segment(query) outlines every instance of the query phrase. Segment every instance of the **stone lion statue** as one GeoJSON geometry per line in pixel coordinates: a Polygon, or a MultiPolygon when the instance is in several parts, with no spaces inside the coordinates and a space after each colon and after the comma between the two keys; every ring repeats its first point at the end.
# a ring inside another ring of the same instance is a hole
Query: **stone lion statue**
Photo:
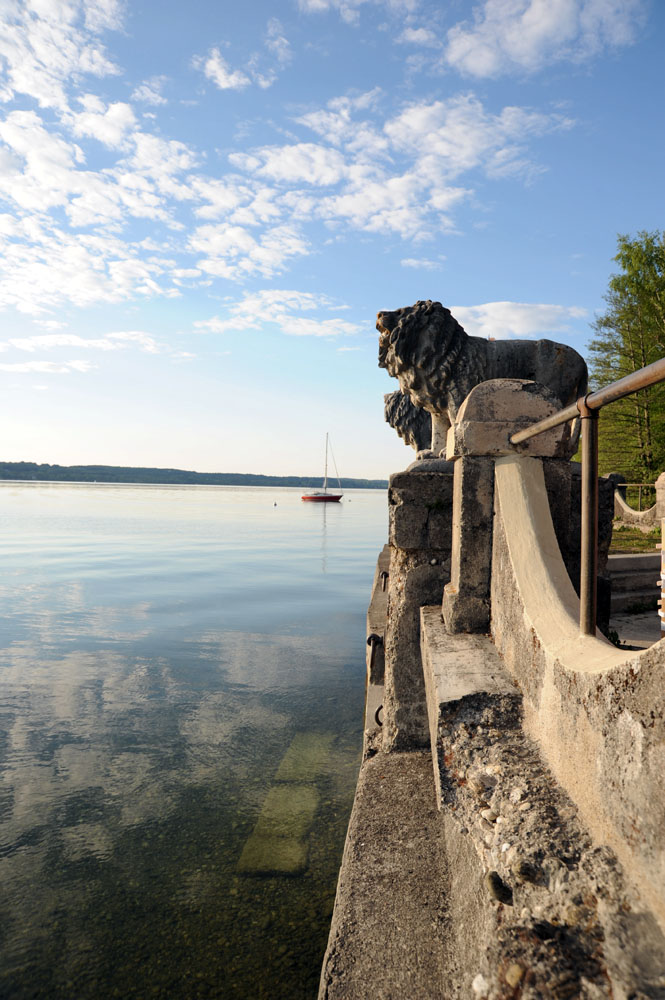
{"type": "Polygon", "coordinates": [[[431,444],[432,434],[432,421],[431,414],[424,409],[414,406],[409,397],[398,390],[384,396],[384,414],[386,422],[394,428],[407,445],[418,451],[429,449],[431,444]]]}
{"type": "Polygon", "coordinates": [[[491,341],[469,335],[441,303],[427,300],[393,311],[378,312],[376,326],[379,333],[379,365],[399,380],[401,390],[415,406],[427,410],[432,416],[432,450],[437,454],[445,445],[445,436],[462,403],[474,386],[487,380],[503,378],[518,378],[536,381],[550,388],[564,408],[587,392],[587,369],[584,360],[573,348],[548,340],[503,340],[491,341]]]}

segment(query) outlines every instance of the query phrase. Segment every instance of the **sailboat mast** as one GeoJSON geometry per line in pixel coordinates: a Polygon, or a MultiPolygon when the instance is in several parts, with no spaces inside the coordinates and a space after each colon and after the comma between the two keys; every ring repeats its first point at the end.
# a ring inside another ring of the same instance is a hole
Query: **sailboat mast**
{"type": "Polygon", "coordinates": [[[328,475],[327,477],[328,457],[328,431],[326,434],[325,463],[323,489],[325,493],[327,490],[327,481],[328,475]]]}

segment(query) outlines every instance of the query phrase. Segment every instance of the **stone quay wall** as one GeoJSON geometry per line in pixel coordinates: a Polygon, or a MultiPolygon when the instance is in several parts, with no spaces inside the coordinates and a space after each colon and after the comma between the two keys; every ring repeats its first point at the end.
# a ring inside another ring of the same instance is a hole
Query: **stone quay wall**
{"type": "MultiPolygon", "coordinates": [[[[474,998],[478,1000],[665,997],[665,639],[641,652],[620,651],[601,634],[582,636],[579,629],[579,473],[564,453],[572,431],[550,431],[516,450],[508,440],[517,423],[533,422],[555,410],[549,392],[520,379],[481,383],[466,398],[448,435],[447,461],[424,459],[390,479],[389,595],[385,602],[384,677],[375,672],[368,689],[364,754],[319,993],[324,1000],[474,998]],[[428,759],[432,770],[429,792],[423,767],[428,759]]],[[[599,596],[602,602],[613,511],[612,483],[600,481],[599,596]]]]}

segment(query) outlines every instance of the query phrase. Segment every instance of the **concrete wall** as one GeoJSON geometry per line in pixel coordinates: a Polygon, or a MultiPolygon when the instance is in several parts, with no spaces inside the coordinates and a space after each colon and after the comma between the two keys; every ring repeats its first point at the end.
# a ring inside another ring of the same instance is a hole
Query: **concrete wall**
{"type": "Polygon", "coordinates": [[[383,739],[387,749],[406,749],[428,746],[428,730],[423,677],[420,659],[420,607],[440,600],[444,586],[450,576],[451,519],[453,478],[449,463],[433,461],[415,462],[413,468],[391,476],[389,488],[389,537],[391,554],[388,596],[388,616],[385,640],[385,681],[383,739]]]}
{"type": "Polygon", "coordinates": [[[496,462],[497,507],[494,535],[492,586],[492,636],[498,650],[524,696],[524,725],[539,744],[555,776],[577,805],[593,837],[614,850],[660,924],[665,930],[665,645],[663,641],[636,655],[618,651],[602,637],[580,636],[578,622],[578,602],[561,558],[550,515],[541,460],[506,456],[496,462]]]}

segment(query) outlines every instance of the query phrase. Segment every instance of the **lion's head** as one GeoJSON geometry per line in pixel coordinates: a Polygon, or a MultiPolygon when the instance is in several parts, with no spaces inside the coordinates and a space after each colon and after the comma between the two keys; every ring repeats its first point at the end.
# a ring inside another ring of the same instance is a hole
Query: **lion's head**
{"type": "Polygon", "coordinates": [[[427,300],[393,311],[382,311],[378,313],[376,326],[379,333],[379,365],[399,380],[402,392],[409,396],[414,405],[432,410],[432,380],[438,385],[445,380],[466,340],[466,333],[450,312],[438,302],[427,300]]]}

